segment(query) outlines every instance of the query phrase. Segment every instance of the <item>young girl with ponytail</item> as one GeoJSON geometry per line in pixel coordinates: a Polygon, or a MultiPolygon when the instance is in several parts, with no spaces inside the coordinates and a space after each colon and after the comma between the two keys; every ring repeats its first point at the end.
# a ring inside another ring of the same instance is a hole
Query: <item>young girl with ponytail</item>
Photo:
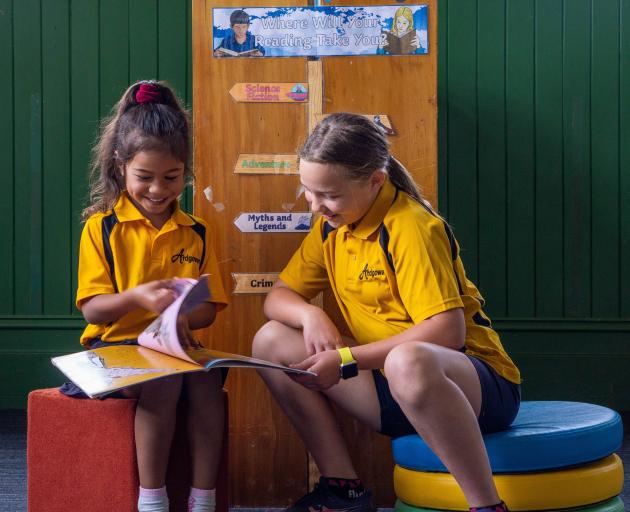
{"type": "Polygon", "coordinates": [[[317,373],[317,377],[290,377],[280,372],[259,371],[274,397],[291,420],[323,475],[315,489],[287,510],[303,512],[327,508],[366,512],[374,510],[371,492],[365,490],[356,473],[328,400],[376,431],[392,437],[418,433],[438,455],[462,488],[472,511],[506,512],[494,485],[481,434],[508,428],[520,406],[520,376],[482,309],[484,301],[476,287],[466,278],[456,241],[449,225],[424,201],[412,177],[391,153],[385,133],[371,121],[359,115],[341,113],[330,115],[315,128],[300,152],[300,176],[310,208],[321,216],[280,275],[263,308],[270,321],[259,330],[253,341],[253,355],[317,373]],[[323,310],[308,301],[330,286],[353,337],[344,337],[323,310]]]}
{"type": "MultiPolygon", "coordinates": [[[[210,238],[209,227],[203,220],[183,212],[178,201],[187,179],[191,177],[189,123],[187,114],[171,89],[164,82],[142,81],[129,87],[102,126],[100,137],[94,149],[90,198],[92,203],[83,213],[85,223],[80,242],[78,286],[76,302],[88,323],[80,342],[88,348],[137,343],[137,336],[174,300],[173,277],[199,278],[203,274],[210,274],[211,299],[188,314],[189,328],[196,329],[212,324],[217,311],[227,304],[210,238]]],[[[123,392],[124,396],[138,398],[135,422],[135,437],[140,485],[138,507],[139,512],[168,511],[165,476],[174,429],[176,408],[181,395],[185,393],[188,403],[188,432],[191,451],[193,480],[189,502],[190,512],[214,511],[214,491],[222,442],[224,411],[221,392],[223,376],[215,371],[175,376],[135,386],[123,392]]],[[[77,389],[67,383],[61,390],[71,396],[79,394],[77,389]]]]}

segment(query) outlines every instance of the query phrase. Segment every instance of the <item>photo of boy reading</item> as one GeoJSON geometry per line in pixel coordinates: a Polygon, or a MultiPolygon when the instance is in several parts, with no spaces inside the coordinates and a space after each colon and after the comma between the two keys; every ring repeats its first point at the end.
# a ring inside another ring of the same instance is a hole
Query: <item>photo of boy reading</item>
{"type": "Polygon", "coordinates": [[[249,32],[250,20],[249,15],[243,10],[238,9],[232,12],[230,16],[230,24],[232,31],[228,36],[224,37],[218,47],[213,52],[214,57],[264,57],[265,51],[261,45],[255,43],[255,37],[249,32]]]}

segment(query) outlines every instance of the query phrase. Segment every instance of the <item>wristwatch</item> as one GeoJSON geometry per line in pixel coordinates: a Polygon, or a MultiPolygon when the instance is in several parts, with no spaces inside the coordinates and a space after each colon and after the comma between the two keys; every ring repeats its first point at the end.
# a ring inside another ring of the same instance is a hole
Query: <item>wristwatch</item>
{"type": "Polygon", "coordinates": [[[358,376],[358,364],[356,360],[355,360],[349,347],[344,347],[337,349],[341,357],[340,373],[341,379],[347,379],[358,376]]]}

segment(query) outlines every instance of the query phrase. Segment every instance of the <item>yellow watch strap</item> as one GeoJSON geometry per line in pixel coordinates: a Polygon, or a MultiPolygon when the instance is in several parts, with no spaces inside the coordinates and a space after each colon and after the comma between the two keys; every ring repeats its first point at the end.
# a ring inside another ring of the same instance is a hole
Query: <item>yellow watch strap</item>
{"type": "Polygon", "coordinates": [[[350,348],[348,347],[343,347],[337,349],[341,357],[341,364],[343,365],[357,361],[354,358],[350,348]]]}

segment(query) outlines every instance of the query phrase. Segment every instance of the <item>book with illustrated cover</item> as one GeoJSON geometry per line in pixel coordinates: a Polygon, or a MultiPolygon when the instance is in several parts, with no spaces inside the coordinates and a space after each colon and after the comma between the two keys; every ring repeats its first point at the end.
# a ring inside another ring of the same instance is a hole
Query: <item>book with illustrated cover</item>
{"type": "Polygon", "coordinates": [[[256,48],[239,52],[223,47],[218,47],[215,51],[221,54],[228,56],[236,57],[245,56],[250,56],[260,51],[256,48]]]}
{"type": "Polygon", "coordinates": [[[416,36],[416,30],[410,30],[407,32],[399,36],[390,31],[384,31],[388,44],[383,47],[384,51],[389,54],[396,55],[400,55],[413,54],[418,48],[411,43],[416,36]]]}
{"type": "Polygon", "coordinates": [[[138,338],[138,345],[121,345],[91,349],[67,355],[52,358],[52,363],[91,398],[102,397],[108,394],[133,385],[175,374],[204,371],[216,368],[231,367],[263,368],[276,369],[291,373],[315,375],[311,372],[286,367],[275,363],[254,358],[205,348],[195,340],[188,326],[187,314],[199,304],[210,298],[207,276],[202,276],[199,280],[191,279],[177,279],[175,284],[177,299],[143,331],[138,338]]]}

